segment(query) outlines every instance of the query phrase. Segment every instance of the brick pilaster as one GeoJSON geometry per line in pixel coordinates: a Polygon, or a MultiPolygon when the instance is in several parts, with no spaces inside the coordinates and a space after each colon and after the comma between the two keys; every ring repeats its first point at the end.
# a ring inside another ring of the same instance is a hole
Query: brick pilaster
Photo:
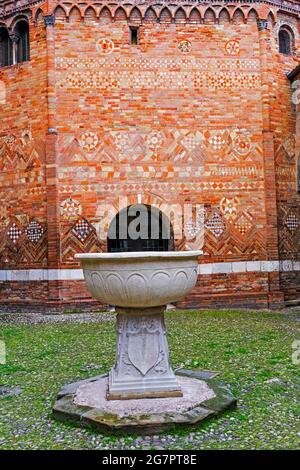
{"type": "MultiPolygon", "coordinates": [[[[265,226],[267,255],[267,260],[279,260],[279,255],[278,216],[277,209],[276,186],[275,160],[274,141],[274,136],[271,127],[272,95],[272,67],[274,67],[270,48],[270,33],[267,20],[263,19],[257,20],[259,35],[260,56],[261,66],[262,104],[262,113],[263,153],[265,196],[266,228],[265,226]]],[[[279,272],[269,273],[269,303],[271,307],[277,304],[280,306],[283,302],[284,296],[280,289],[280,276],[279,272]]]]}
{"type": "MultiPolygon", "coordinates": [[[[48,246],[48,269],[58,269],[60,266],[60,238],[59,215],[59,200],[57,182],[58,165],[57,160],[57,141],[58,137],[56,127],[56,122],[55,118],[56,112],[55,79],[55,17],[51,15],[46,15],[44,19],[46,30],[47,52],[47,94],[48,116],[48,131],[46,137],[46,183],[47,205],[48,246]]],[[[48,290],[49,300],[60,300],[61,297],[60,292],[59,281],[52,281],[48,283],[48,290]]]]}

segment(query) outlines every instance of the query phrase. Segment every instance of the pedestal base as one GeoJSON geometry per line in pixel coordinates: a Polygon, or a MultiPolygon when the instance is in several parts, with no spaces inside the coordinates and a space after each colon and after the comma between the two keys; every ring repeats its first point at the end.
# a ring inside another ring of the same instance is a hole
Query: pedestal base
{"type": "Polygon", "coordinates": [[[154,434],[170,429],[175,425],[195,425],[206,418],[218,415],[223,411],[236,405],[236,400],[227,387],[214,377],[215,374],[207,371],[186,371],[180,370],[180,376],[175,376],[182,388],[183,397],[164,398],[116,400],[112,401],[107,400],[106,395],[108,384],[108,379],[107,375],[92,378],[64,386],[59,394],[53,409],[53,418],[62,421],[72,421],[80,426],[93,427],[100,431],[114,434],[119,431],[143,434],[154,434]]]}
{"type": "Polygon", "coordinates": [[[143,309],[117,308],[117,323],[116,327],[117,337],[116,363],[109,373],[107,400],[114,400],[140,398],[169,397],[181,397],[182,393],[180,385],[170,365],[169,354],[164,317],[165,306],[143,309]]]}

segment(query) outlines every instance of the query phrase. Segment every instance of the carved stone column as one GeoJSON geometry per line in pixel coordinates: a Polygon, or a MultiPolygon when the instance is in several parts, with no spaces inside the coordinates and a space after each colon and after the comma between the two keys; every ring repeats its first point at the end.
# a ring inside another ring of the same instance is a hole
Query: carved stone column
{"type": "Polygon", "coordinates": [[[12,63],[13,65],[17,64],[17,56],[18,50],[17,52],[18,47],[18,43],[20,39],[20,37],[18,34],[14,33],[10,34],[10,36],[12,43],[12,63]]]}
{"type": "Polygon", "coordinates": [[[120,399],[182,396],[181,388],[169,362],[169,353],[164,320],[164,314],[165,306],[145,309],[118,308],[116,329],[117,335],[117,343],[116,362],[109,374],[109,389],[107,395],[108,400],[120,399]]]}

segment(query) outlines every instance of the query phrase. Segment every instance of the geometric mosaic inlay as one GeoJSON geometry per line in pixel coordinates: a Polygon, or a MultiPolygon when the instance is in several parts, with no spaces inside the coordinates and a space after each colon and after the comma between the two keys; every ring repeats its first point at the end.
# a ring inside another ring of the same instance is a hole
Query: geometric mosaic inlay
{"type": "Polygon", "coordinates": [[[34,243],[39,241],[43,235],[44,231],[43,227],[37,222],[35,221],[31,221],[27,226],[25,230],[26,235],[29,240],[34,243]]]}
{"type": "Polygon", "coordinates": [[[298,229],[299,223],[297,216],[293,213],[291,212],[287,217],[285,223],[288,228],[291,232],[293,232],[298,229]]]}
{"type": "Polygon", "coordinates": [[[12,241],[14,243],[16,243],[20,236],[22,232],[21,231],[17,226],[15,223],[9,228],[9,229],[7,233],[9,237],[12,241]]]}
{"type": "Polygon", "coordinates": [[[72,229],[73,234],[82,242],[84,242],[92,230],[92,228],[88,223],[86,220],[82,219],[83,220],[78,221],[72,229]]]}
{"type": "Polygon", "coordinates": [[[217,238],[221,236],[224,232],[225,228],[225,225],[220,215],[216,212],[208,219],[208,220],[205,225],[207,229],[211,231],[217,238]]]}

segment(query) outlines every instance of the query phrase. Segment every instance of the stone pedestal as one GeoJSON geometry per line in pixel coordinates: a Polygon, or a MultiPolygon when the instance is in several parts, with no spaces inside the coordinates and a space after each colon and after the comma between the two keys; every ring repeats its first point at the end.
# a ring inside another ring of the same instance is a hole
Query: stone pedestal
{"type": "Polygon", "coordinates": [[[169,354],[164,317],[165,306],[148,308],[117,308],[117,323],[116,327],[117,337],[117,345],[116,362],[109,374],[109,382],[107,396],[107,400],[114,400],[140,398],[175,397],[182,397],[181,387],[170,365],[169,354]]]}

